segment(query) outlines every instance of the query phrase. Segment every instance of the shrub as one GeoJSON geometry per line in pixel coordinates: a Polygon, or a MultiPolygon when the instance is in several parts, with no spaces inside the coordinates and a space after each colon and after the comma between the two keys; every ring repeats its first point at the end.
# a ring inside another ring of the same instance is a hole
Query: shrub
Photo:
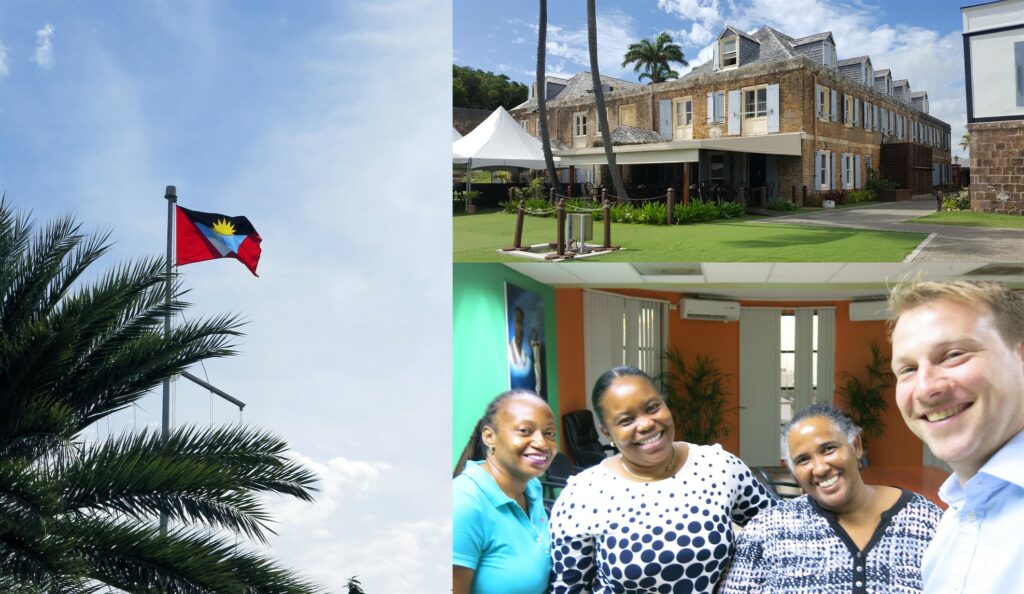
{"type": "Polygon", "coordinates": [[[898,184],[885,178],[879,177],[870,177],[870,175],[863,188],[870,191],[877,196],[878,191],[882,191],[898,189],[898,184]]]}
{"type": "Polygon", "coordinates": [[[675,219],[678,224],[688,224],[711,221],[716,219],[721,218],[721,211],[717,203],[713,202],[706,202],[699,199],[691,200],[689,204],[677,204],[675,208],[675,219]]]}
{"type": "Polygon", "coordinates": [[[667,207],[664,203],[650,202],[635,208],[636,213],[635,222],[654,225],[661,225],[666,224],[667,207]]]}
{"type": "Polygon", "coordinates": [[[719,205],[719,209],[723,217],[728,218],[735,218],[744,215],[746,211],[744,206],[737,202],[726,202],[719,205]]]}
{"type": "Polygon", "coordinates": [[[943,195],[942,207],[944,211],[959,211],[970,210],[970,203],[969,192],[966,190],[962,190],[943,195]]]}
{"type": "Polygon", "coordinates": [[[462,193],[464,198],[467,203],[472,204],[474,200],[477,200],[483,194],[479,191],[475,190],[469,190],[462,193]]]}
{"type": "Polygon", "coordinates": [[[786,200],[778,199],[773,199],[768,201],[767,208],[771,210],[786,211],[794,211],[799,208],[797,204],[786,200]]]}
{"type": "Polygon", "coordinates": [[[528,201],[532,199],[539,199],[543,200],[547,203],[548,196],[546,195],[544,183],[544,179],[541,177],[537,177],[530,182],[526,188],[515,188],[515,193],[518,198],[526,198],[528,201]]]}
{"type": "Polygon", "coordinates": [[[846,202],[850,204],[855,204],[874,201],[875,199],[875,194],[871,190],[865,189],[855,190],[846,193],[846,202]]]}

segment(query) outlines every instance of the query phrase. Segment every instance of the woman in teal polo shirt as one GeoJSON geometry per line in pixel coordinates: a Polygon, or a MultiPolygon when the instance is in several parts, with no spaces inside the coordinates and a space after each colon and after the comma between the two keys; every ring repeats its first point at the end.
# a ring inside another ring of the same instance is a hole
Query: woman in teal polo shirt
{"type": "Polygon", "coordinates": [[[547,517],[543,507],[542,487],[538,479],[547,469],[557,450],[554,416],[547,403],[533,392],[516,390],[501,394],[491,402],[474,430],[455,470],[453,484],[453,594],[540,594],[547,591],[551,566],[547,517]]]}

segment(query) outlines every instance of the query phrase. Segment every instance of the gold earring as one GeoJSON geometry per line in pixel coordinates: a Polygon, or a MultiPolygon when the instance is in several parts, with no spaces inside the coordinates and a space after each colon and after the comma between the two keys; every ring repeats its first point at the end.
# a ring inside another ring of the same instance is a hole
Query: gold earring
{"type": "Polygon", "coordinates": [[[488,454],[492,456],[495,454],[495,449],[493,445],[489,446],[488,445],[487,451],[488,449],[488,454]]]}

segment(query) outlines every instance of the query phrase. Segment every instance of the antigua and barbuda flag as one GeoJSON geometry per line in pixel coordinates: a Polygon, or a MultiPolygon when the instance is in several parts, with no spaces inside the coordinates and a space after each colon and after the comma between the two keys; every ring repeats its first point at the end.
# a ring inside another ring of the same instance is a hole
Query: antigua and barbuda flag
{"type": "Polygon", "coordinates": [[[257,277],[256,270],[261,252],[261,238],[247,218],[243,216],[228,216],[191,210],[176,205],[177,266],[213,259],[229,257],[238,259],[257,277]]]}

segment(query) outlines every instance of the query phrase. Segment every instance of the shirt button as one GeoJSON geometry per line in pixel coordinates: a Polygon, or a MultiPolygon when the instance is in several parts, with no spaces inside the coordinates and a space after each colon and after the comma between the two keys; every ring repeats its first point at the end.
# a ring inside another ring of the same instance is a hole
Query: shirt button
{"type": "Polygon", "coordinates": [[[856,569],[857,572],[863,571],[863,567],[861,566],[857,566],[856,569]]]}
{"type": "Polygon", "coordinates": [[[976,519],[976,514],[972,511],[967,514],[967,521],[970,522],[974,522],[976,519]]]}
{"type": "Polygon", "coordinates": [[[860,587],[864,584],[860,581],[856,581],[855,584],[858,587],[860,587]]]}

